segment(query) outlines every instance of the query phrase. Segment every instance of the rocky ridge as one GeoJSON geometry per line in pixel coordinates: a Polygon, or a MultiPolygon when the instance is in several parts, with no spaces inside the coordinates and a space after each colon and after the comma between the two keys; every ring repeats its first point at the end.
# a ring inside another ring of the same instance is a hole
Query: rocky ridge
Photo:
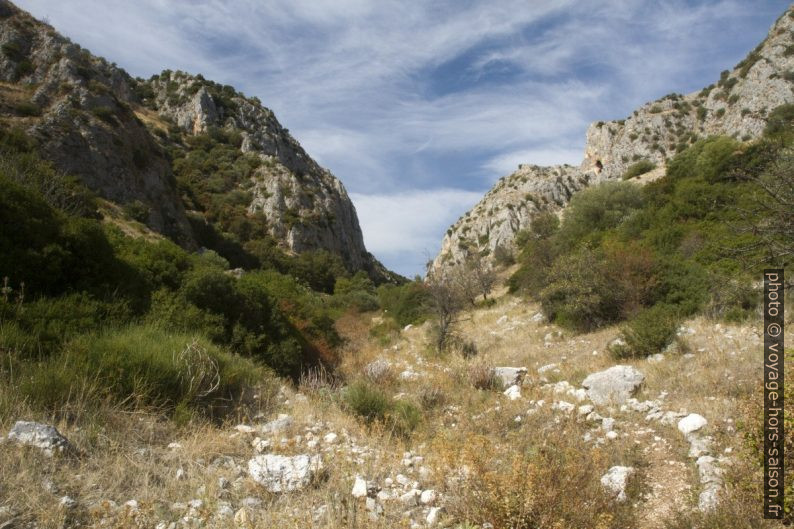
{"type": "Polygon", "coordinates": [[[349,270],[367,270],[371,275],[388,276],[388,271],[367,252],[354,207],[342,183],[327,170],[318,165],[257,98],[247,98],[229,86],[218,85],[201,77],[168,70],[147,80],[134,79],[116,65],[94,55],[5,0],[0,0],[0,114],[4,126],[21,128],[37,141],[39,154],[51,161],[60,173],[76,176],[86,187],[110,203],[143,212],[135,219],[191,250],[198,246],[167,152],[169,132],[179,132],[178,142],[219,129],[240,136],[239,150],[262,161],[250,180],[239,187],[251,197],[246,206],[249,216],[264,215],[269,234],[290,254],[323,249],[339,256],[349,270]]]}
{"type": "Polygon", "coordinates": [[[433,269],[441,269],[461,263],[469,252],[477,251],[492,256],[501,249],[513,251],[515,234],[530,227],[533,217],[545,210],[559,214],[575,192],[589,185],[608,180],[620,179],[633,164],[644,162],[658,167],[639,180],[644,181],[663,175],[667,160],[699,139],[713,135],[727,135],[743,141],[759,138],[764,129],[768,114],[778,106],[794,102],[794,7],[790,7],[774,24],[763,42],[732,70],[724,70],[718,82],[700,91],[685,95],[671,94],[642,106],[625,119],[591,124],[587,131],[584,158],[579,167],[567,165],[545,167],[523,164],[512,174],[501,178],[482,200],[450,227],[442,241],[441,250],[432,263],[433,269]]]}
{"type": "Polygon", "coordinates": [[[194,136],[222,130],[240,135],[240,151],[257,157],[262,161],[250,180],[241,184],[241,189],[251,192],[251,199],[247,206],[250,215],[261,214],[265,216],[270,234],[291,252],[298,253],[309,250],[324,249],[340,256],[348,268],[372,270],[381,266],[366,250],[355,209],[342,183],[310,157],[300,145],[278,121],[272,111],[262,105],[258,98],[247,98],[232,88],[207,81],[203,77],[165,70],[161,75],[139,83],[138,91],[146,96],[142,102],[167,121],[174,124],[185,134],[194,136]]]}

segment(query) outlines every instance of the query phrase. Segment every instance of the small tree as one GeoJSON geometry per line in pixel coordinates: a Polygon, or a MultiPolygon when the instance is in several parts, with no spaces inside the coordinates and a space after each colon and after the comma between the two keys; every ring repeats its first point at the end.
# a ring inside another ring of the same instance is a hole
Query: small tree
{"type": "Polygon", "coordinates": [[[429,295],[431,309],[437,319],[437,327],[436,346],[439,352],[445,349],[452,335],[452,327],[459,319],[459,315],[464,305],[464,298],[452,277],[453,274],[431,269],[427,275],[426,284],[429,295]]]}
{"type": "Polygon", "coordinates": [[[472,276],[479,295],[482,295],[484,300],[487,300],[496,282],[496,274],[490,265],[484,260],[479,252],[475,252],[468,255],[464,265],[467,270],[472,276]]]}

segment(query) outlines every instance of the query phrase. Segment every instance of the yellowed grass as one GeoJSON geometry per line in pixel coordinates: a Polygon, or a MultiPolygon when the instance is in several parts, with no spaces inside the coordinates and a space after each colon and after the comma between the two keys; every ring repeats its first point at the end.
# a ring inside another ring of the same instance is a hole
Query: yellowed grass
{"type": "MultiPolygon", "coordinates": [[[[395,399],[407,399],[422,409],[423,420],[411,437],[399,437],[381,425],[368,426],[346,411],[334,384],[284,388],[282,396],[257,423],[287,412],[295,422],[288,428],[271,436],[237,432],[234,422],[221,425],[195,423],[179,428],[151,413],[123,413],[110,409],[100,417],[77,415],[56,425],[83,453],[77,460],[52,459],[8,443],[0,444],[0,507],[9,506],[22,521],[36,521],[40,527],[153,527],[160,522],[179,522],[190,500],[203,500],[194,514],[208,527],[322,527],[326,528],[411,527],[398,500],[384,503],[385,516],[371,521],[362,501],[349,494],[356,476],[382,484],[402,474],[441,495],[447,521],[504,524],[533,519],[549,527],[663,527],[666,518],[693,509],[700,487],[692,460],[687,458],[688,445],[674,426],[645,421],[643,414],[617,409],[599,409],[600,414],[617,419],[617,439],[596,444],[584,440],[585,434],[604,435],[576,414],[551,411],[551,404],[562,399],[580,405],[573,397],[549,393],[536,370],[554,362],[560,371],[546,374],[548,382],[567,381],[577,388],[586,375],[618,363],[632,364],[647,376],[639,400],[662,398],[664,410],[697,412],[709,419],[708,432],[715,437],[715,456],[730,447],[736,455],[743,446],[736,425],[758,394],[753,392],[761,373],[760,348],[754,333],[755,323],[726,327],[699,317],[684,324],[696,331],[684,340],[695,356],[689,359],[672,352],[659,364],[641,359],[616,362],[607,351],[607,345],[619,332],[615,327],[584,335],[572,335],[546,323],[533,321],[538,305],[502,293],[494,305],[469,311],[457,332],[478,345],[479,355],[466,360],[454,352],[439,356],[429,347],[426,325],[398,331],[386,345],[368,335],[378,315],[346,315],[337,325],[347,340],[338,369],[340,378],[349,382],[362,377],[365,366],[378,359],[390,362],[394,375],[379,381],[377,386],[395,399]],[[251,443],[257,435],[271,440],[273,452],[283,454],[320,454],[326,469],[320,482],[302,492],[270,495],[246,476],[246,464],[255,453],[251,443]],[[470,374],[476,365],[526,366],[529,371],[519,399],[511,402],[499,390],[474,388],[470,374]],[[601,489],[599,477],[612,465],[632,465],[638,471],[629,488],[630,501],[618,506],[601,489]],[[424,462],[407,468],[402,462],[405,451],[424,457],[424,462]],[[63,494],[75,498],[81,506],[71,511],[57,504],[63,494]],[[216,512],[227,502],[238,518],[218,518],[216,512]],[[331,431],[339,437],[332,446],[322,439],[331,431]],[[244,498],[257,498],[261,506],[243,506],[244,498]],[[122,506],[129,499],[139,502],[137,511],[122,506]],[[228,482],[228,489],[219,487],[221,477],[228,482]],[[41,485],[48,479],[57,489],[41,485]],[[544,399],[542,408],[532,403],[544,399]]],[[[726,495],[732,507],[748,516],[747,495],[726,495]]],[[[0,425],[6,432],[14,420],[38,417],[5,417],[0,425]]],[[[750,471],[746,452],[735,468],[750,471]]]]}

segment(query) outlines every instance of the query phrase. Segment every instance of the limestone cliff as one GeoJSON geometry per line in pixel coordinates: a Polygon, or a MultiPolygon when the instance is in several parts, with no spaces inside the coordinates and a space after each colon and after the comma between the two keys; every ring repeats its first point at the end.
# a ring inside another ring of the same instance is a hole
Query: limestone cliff
{"type": "Polygon", "coordinates": [[[191,231],[177,193],[169,163],[145,127],[136,117],[130,105],[129,75],[60,35],[49,26],[39,22],[7,1],[0,1],[0,115],[5,126],[20,127],[37,140],[40,153],[61,171],[79,177],[86,186],[100,196],[120,205],[139,204],[147,211],[145,221],[152,228],[188,247],[194,245],[191,231]]]}
{"type": "Polygon", "coordinates": [[[183,72],[166,71],[140,84],[138,90],[144,97],[143,103],[188,136],[205,135],[218,130],[239,136],[239,150],[260,160],[250,179],[239,183],[239,189],[248,191],[250,198],[246,205],[250,214],[265,216],[268,233],[291,252],[298,253],[309,250],[324,249],[340,256],[350,270],[373,270],[382,268],[365,248],[355,209],[342,183],[328,171],[315,162],[279,122],[271,110],[263,106],[257,98],[248,98],[233,89],[183,72]]]}
{"type": "Polygon", "coordinates": [[[499,247],[512,252],[516,233],[529,227],[537,212],[544,210],[560,213],[573,193],[591,184],[622,177],[633,164],[646,161],[657,166],[651,175],[660,176],[669,158],[701,138],[721,133],[745,141],[760,137],[769,113],[778,106],[794,102],[794,5],[774,23],[765,40],[732,70],[723,71],[718,82],[698,92],[686,95],[671,94],[642,106],[625,119],[591,124],[587,131],[584,159],[579,167],[565,166],[540,167],[522,164],[516,172],[500,179],[474,208],[461,217],[447,232],[443,239],[441,250],[431,265],[436,269],[452,266],[460,262],[473,250],[492,256],[499,247]]]}
{"type": "MultiPolygon", "coordinates": [[[[377,279],[391,278],[390,273],[365,249],[356,211],[342,183],[327,170],[318,165],[258,99],[245,97],[233,88],[180,72],[166,71],[147,80],[131,78],[125,71],[81,48],[6,0],[0,1],[0,121],[4,126],[22,128],[37,141],[39,152],[61,172],[75,176],[100,197],[120,206],[111,211],[134,211],[136,219],[188,248],[197,248],[200,242],[195,234],[195,217],[207,214],[185,200],[185,187],[175,177],[174,153],[190,150],[192,139],[198,141],[219,131],[236,139],[234,147],[254,171],[242,181],[231,179],[231,186],[208,185],[211,201],[239,204],[242,196],[247,214],[263,225],[276,244],[289,254],[322,249],[339,256],[349,271],[366,270],[377,279]]],[[[225,176],[206,172],[200,176],[208,181],[225,176]]],[[[233,244],[243,245],[244,240],[232,240],[233,244]]]]}

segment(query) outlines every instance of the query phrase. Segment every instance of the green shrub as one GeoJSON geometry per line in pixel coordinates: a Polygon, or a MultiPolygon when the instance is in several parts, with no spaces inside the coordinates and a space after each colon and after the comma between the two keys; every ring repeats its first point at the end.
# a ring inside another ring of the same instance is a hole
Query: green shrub
{"type": "Polygon", "coordinates": [[[39,106],[31,102],[23,102],[15,105],[15,111],[21,116],[40,116],[42,112],[39,106]]]}
{"type": "Polygon", "coordinates": [[[117,124],[117,122],[114,111],[110,107],[106,106],[99,106],[91,109],[91,113],[98,118],[103,121],[111,125],[117,124]]]}
{"type": "Polygon", "coordinates": [[[613,352],[618,358],[639,357],[646,357],[661,352],[675,337],[680,321],[676,311],[672,306],[659,304],[642,311],[622,328],[621,334],[627,346],[617,347],[613,352]]]}
{"type": "Polygon", "coordinates": [[[15,308],[0,300],[0,322],[4,321],[7,328],[0,339],[0,347],[15,351],[22,357],[31,359],[42,358],[58,353],[63,343],[81,334],[93,331],[103,326],[109,326],[129,320],[132,316],[132,311],[127,303],[123,300],[108,302],[98,300],[83,292],[52,298],[39,298],[15,308]],[[22,334],[25,338],[19,341],[15,334],[22,334]]]}
{"type": "Polygon", "coordinates": [[[422,421],[422,411],[416,406],[410,402],[403,400],[395,400],[387,414],[387,425],[397,434],[403,436],[407,436],[415,430],[422,421]]]}
{"type": "Polygon", "coordinates": [[[646,173],[651,171],[656,168],[656,164],[648,160],[642,160],[629,166],[623,176],[623,180],[628,180],[646,173]]]}
{"type": "Polygon", "coordinates": [[[583,242],[595,243],[601,239],[606,231],[616,227],[632,213],[642,207],[644,198],[642,188],[634,183],[613,181],[600,184],[583,190],[573,196],[567,209],[557,237],[558,241],[566,248],[572,248],[583,242]]]}
{"type": "Polygon", "coordinates": [[[548,276],[548,284],[539,294],[543,312],[548,318],[562,326],[583,332],[591,330],[618,320],[621,314],[620,296],[609,279],[606,264],[602,254],[584,247],[580,250],[560,256],[554,263],[548,276]]]}
{"type": "Polygon", "coordinates": [[[343,401],[350,411],[362,418],[368,423],[385,420],[387,414],[393,406],[390,398],[385,392],[374,386],[362,381],[357,381],[346,388],[343,392],[343,401]]]}
{"type": "Polygon", "coordinates": [[[377,287],[377,294],[380,307],[401,327],[411,324],[419,324],[428,318],[430,314],[430,295],[426,286],[420,279],[400,285],[385,284],[377,287]]]}
{"type": "Polygon", "coordinates": [[[102,333],[82,335],[71,341],[62,355],[51,358],[43,364],[26,364],[14,381],[22,398],[39,408],[55,411],[76,398],[90,405],[109,403],[132,408],[159,408],[172,413],[181,406],[212,415],[229,408],[242,394],[245,388],[266,376],[266,371],[249,361],[225,352],[199,337],[181,334],[172,334],[151,326],[134,326],[102,333]]]}

